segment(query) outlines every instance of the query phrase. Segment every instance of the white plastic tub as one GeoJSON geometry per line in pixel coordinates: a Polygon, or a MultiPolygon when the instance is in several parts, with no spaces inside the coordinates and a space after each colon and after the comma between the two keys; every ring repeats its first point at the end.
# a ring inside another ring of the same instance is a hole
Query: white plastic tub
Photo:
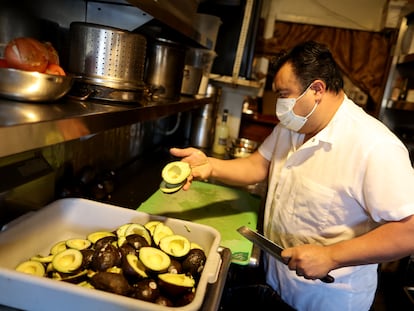
{"type": "Polygon", "coordinates": [[[211,227],[181,220],[171,218],[159,217],[128,209],[83,199],[63,199],[54,202],[35,213],[10,226],[0,234],[0,304],[26,310],[52,311],[77,310],[118,310],[173,310],[183,311],[198,310],[202,305],[208,283],[213,283],[217,280],[217,276],[221,263],[220,255],[217,250],[219,246],[221,237],[219,232],[211,227]],[[85,237],[89,233],[99,230],[113,230],[125,223],[134,222],[144,224],[151,220],[161,220],[171,227],[175,233],[183,235],[204,248],[207,256],[207,260],[197,288],[194,300],[186,306],[174,308],[167,307],[94,289],[82,288],[75,285],[42,277],[38,277],[20,273],[14,270],[17,264],[37,254],[47,255],[52,245],[61,240],[78,237],[85,237]]]}

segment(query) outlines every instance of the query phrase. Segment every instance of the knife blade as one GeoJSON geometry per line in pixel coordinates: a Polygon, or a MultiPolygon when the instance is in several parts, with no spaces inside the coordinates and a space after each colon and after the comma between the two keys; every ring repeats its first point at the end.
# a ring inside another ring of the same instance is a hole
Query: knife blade
{"type": "MultiPolygon", "coordinates": [[[[240,227],[236,230],[243,236],[252,242],[257,245],[264,251],[283,263],[286,264],[288,263],[289,259],[284,259],[281,255],[284,248],[260,234],[256,232],[245,226],[240,227]]],[[[336,280],[329,274],[324,277],[320,278],[320,280],[326,283],[332,283],[336,280]]]]}

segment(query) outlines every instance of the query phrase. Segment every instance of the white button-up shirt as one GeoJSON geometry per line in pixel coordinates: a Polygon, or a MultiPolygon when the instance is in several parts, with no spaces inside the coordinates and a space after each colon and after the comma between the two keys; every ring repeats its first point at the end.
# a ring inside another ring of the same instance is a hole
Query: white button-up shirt
{"type": "MultiPolygon", "coordinates": [[[[271,162],[269,174],[269,184],[264,221],[264,230],[266,236],[286,247],[307,243],[327,245],[361,235],[369,231],[382,222],[402,219],[414,213],[414,175],[407,149],[399,139],[380,122],[366,113],[346,97],[333,118],[326,127],[311,139],[303,143],[304,135],[293,132],[278,125],[259,148],[259,152],[271,162]]],[[[298,310],[338,310],[361,311],[370,309],[377,285],[377,265],[368,265],[340,268],[329,273],[336,278],[333,284],[326,284],[318,280],[307,280],[288,270],[286,266],[268,256],[267,268],[267,282],[279,292],[284,300],[298,310]]]]}

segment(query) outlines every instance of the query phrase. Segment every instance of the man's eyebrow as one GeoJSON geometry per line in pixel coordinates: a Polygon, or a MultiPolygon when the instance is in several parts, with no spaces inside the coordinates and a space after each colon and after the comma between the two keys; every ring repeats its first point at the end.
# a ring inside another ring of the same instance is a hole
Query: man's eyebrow
{"type": "Polygon", "coordinates": [[[277,93],[284,93],[289,92],[289,89],[287,88],[275,88],[277,87],[273,88],[273,91],[277,93]]]}

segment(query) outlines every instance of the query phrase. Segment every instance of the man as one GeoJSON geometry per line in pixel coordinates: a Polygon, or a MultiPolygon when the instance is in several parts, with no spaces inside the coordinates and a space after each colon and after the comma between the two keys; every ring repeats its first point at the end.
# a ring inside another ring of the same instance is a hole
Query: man
{"type": "Polygon", "coordinates": [[[406,147],[382,123],[367,114],[344,95],[342,75],[329,50],[324,45],[311,41],[296,46],[277,63],[274,88],[278,95],[276,113],[280,122],[255,153],[244,159],[222,160],[208,157],[194,148],[180,149],[172,148],[171,153],[190,163],[193,172],[184,189],[188,189],[193,178],[215,178],[233,185],[252,184],[268,178],[268,189],[264,221],[264,232],[267,237],[286,247],[282,254],[288,264],[284,265],[267,255],[265,267],[267,283],[278,292],[284,301],[297,310],[343,310],[356,311],[369,310],[374,298],[377,282],[377,263],[392,261],[414,253],[414,174],[406,147]],[[329,274],[336,278],[334,283],[322,283],[319,279],[329,274]]]}

